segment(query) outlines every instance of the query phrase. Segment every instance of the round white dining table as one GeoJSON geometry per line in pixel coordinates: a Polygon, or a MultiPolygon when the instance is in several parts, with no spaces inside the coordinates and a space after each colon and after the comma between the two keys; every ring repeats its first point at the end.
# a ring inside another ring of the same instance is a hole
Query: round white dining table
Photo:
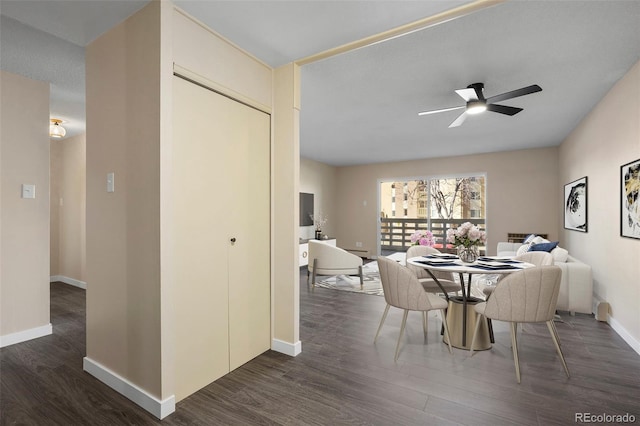
{"type": "MultiPolygon", "coordinates": [[[[437,285],[442,288],[448,302],[451,300],[433,272],[438,271],[444,271],[458,274],[460,282],[462,295],[461,300],[463,306],[462,313],[462,338],[461,347],[467,349],[466,339],[467,329],[467,307],[468,303],[478,303],[483,301],[481,299],[471,296],[471,283],[473,274],[494,274],[505,275],[535,266],[533,264],[515,260],[510,258],[500,257],[481,257],[476,261],[472,263],[464,263],[456,256],[443,254],[441,255],[434,255],[414,257],[406,260],[407,263],[425,269],[437,285]]],[[[491,343],[493,341],[493,334],[491,329],[489,329],[491,343]]]]}

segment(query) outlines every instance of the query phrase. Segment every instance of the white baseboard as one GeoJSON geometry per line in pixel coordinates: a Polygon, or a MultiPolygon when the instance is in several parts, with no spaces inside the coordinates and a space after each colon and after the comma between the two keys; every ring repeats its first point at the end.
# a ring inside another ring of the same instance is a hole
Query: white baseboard
{"type": "Polygon", "coordinates": [[[617,320],[609,315],[607,321],[613,330],[617,332],[620,336],[624,340],[640,355],[640,341],[636,340],[617,320]]]}
{"type": "Polygon", "coordinates": [[[52,334],[52,327],[51,323],[42,326],[33,328],[26,330],[5,335],[0,337],[0,348],[45,336],[52,334]]]}
{"type": "Polygon", "coordinates": [[[80,288],[85,289],[86,291],[87,286],[86,282],[78,280],[68,277],[60,275],[53,275],[55,276],[50,276],[50,282],[54,282],[58,281],[67,284],[80,288]]]}
{"type": "Polygon", "coordinates": [[[175,411],[175,396],[172,395],[164,400],[160,400],[148,393],[144,390],[100,364],[87,357],[83,357],[83,369],[96,378],[143,408],[161,420],[175,411]]]}
{"type": "Polygon", "coordinates": [[[282,353],[291,356],[296,356],[302,352],[302,345],[301,341],[293,343],[286,342],[278,339],[272,338],[271,350],[282,353]]]}

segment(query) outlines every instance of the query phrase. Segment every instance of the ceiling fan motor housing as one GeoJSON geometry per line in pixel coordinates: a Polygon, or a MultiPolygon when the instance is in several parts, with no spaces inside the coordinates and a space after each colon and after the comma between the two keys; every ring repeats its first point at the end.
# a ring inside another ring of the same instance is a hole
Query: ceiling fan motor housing
{"type": "Polygon", "coordinates": [[[484,101],[485,99],[483,94],[484,84],[482,83],[474,83],[467,86],[467,87],[475,90],[478,100],[484,101]]]}

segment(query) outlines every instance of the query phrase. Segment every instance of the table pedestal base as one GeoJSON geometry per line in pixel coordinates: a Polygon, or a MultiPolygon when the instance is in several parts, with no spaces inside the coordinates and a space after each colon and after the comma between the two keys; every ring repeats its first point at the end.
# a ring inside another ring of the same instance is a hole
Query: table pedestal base
{"type": "MultiPolygon", "coordinates": [[[[481,320],[479,315],[474,311],[474,305],[483,302],[480,298],[471,298],[467,300],[466,342],[463,345],[463,313],[464,307],[462,297],[457,296],[455,297],[450,297],[447,315],[447,322],[451,339],[451,344],[454,348],[469,350],[477,321],[481,320]]],[[[482,323],[477,335],[474,349],[475,351],[491,349],[491,344],[489,332],[486,320],[482,319],[482,323]]],[[[445,334],[443,342],[448,343],[445,334]]]]}

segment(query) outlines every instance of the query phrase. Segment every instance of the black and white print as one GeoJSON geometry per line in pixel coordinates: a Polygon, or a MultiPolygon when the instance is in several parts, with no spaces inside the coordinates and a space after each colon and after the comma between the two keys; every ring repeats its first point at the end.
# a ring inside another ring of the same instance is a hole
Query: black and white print
{"type": "Polygon", "coordinates": [[[564,186],[564,225],[565,229],[575,230],[582,232],[587,232],[588,228],[587,211],[587,178],[586,176],[564,186]]]}
{"type": "Polygon", "coordinates": [[[626,237],[640,239],[640,159],[621,166],[621,236],[626,237]]]}

